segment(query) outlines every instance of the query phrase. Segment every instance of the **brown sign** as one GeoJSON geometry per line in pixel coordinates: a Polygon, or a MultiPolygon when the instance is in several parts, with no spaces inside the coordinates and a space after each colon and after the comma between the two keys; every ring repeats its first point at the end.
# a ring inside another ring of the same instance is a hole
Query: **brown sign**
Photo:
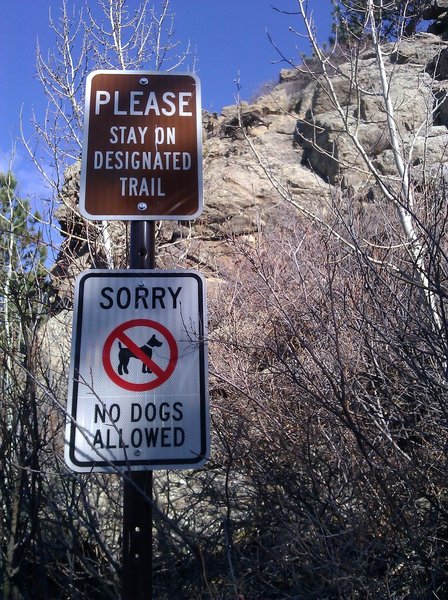
{"type": "Polygon", "coordinates": [[[125,220],[192,220],[202,212],[202,161],[200,84],[196,76],[189,74],[173,74],[138,71],[95,71],[89,75],[86,92],[85,127],[82,163],[80,197],[80,212],[86,218],[96,220],[120,219],[125,220]]]}

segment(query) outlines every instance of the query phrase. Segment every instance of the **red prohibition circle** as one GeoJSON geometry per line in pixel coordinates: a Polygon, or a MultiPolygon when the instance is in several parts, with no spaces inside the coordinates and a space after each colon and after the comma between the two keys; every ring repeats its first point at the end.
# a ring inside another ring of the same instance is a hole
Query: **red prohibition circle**
{"type": "Polygon", "coordinates": [[[109,378],[117,385],[122,388],[130,391],[141,392],[150,390],[158,387],[168,380],[176,368],[178,357],[178,350],[176,342],[170,331],[164,326],[154,321],[146,319],[136,319],[125,322],[113,329],[106,339],[102,353],[102,360],[105,371],[109,378]],[[143,383],[136,383],[128,381],[115,372],[111,362],[111,352],[113,344],[116,340],[120,341],[138,358],[147,365],[156,376],[153,380],[143,383]],[[169,360],[166,369],[162,369],[153,360],[146,356],[140,349],[126,334],[126,330],[130,329],[135,327],[145,327],[154,329],[160,333],[166,340],[168,344],[170,352],[169,360]]]}

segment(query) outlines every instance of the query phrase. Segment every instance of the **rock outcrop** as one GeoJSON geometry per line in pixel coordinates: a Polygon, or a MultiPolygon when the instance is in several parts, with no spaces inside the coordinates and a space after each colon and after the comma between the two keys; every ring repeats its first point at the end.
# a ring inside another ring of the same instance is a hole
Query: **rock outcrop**
{"type": "MultiPolygon", "coordinates": [[[[347,128],[355,135],[369,159],[382,176],[395,176],[396,169],[387,126],[382,87],[374,50],[368,47],[358,55],[356,73],[351,62],[341,63],[333,69],[331,85],[339,101],[339,106],[335,105],[323,74],[311,74],[302,68],[283,70],[277,85],[252,102],[223,108],[221,114],[203,112],[205,212],[196,222],[164,222],[158,233],[159,265],[167,268],[193,266],[215,275],[233,263],[228,254],[228,240],[240,236],[249,236],[261,228],[280,225],[289,227],[297,217],[297,205],[321,214],[325,209],[332,194],[348,191],[370,200],[378,196],[378,190],[347,128]]],[[[416,169],[437,168],[447,160],[448,124],[448,42],[433,34],[422,33],[413,38],[387,44],[382,48],[396,124],[407,161],[416,169]]],[[[104,266],[101,224],[86,224],[77,213],[79,165],[74,165],[67,173],[63,202],[57,215],[67,235],[55,272],[63,279],[92,264],[104,266]],[[77,258],[77,266],[73,267],[73,258],[77,258]]],[[[126,266],[125,224],[116,222],[108,225],[113,241],[115,266],[126,266]]],[[[443,0],[434,2],[434,18],[444,19],[443,0]]]]}
{"type": "MultiPolygon", "coordinates": [[[[351,64],[340,65],[338,74],[332,79],[332,85],[339,100],[339,108],[333,101],[326,82],[322,76],[310,85],[312,93],[305,109],[301,111],[297,124],[295,140],[303,149],[302,161],[327,182],[344,188],[353,187],[357,189],[370,186],[369,175],[365,167],[365,162],[347,132],[347,127],[355,136],[381,175],[395,175],[396,171],[387,125],[387,117],[383,96],[385,92],[380,79],[376,56],[372,50],[367,50],[358,57],[356,78],[351,64]]],[[[388,92],[393,106],[395,122],[405,154],[404,158],[416,166],[420,164],[427,166],[443,163],[446,159],[446,144],[448,140],[446,126],[446,76],[444,64],[448,45],[438,37],[428,34],[419,34],[416,38],[402,40],[399,45],[390,43],[382,47],[389,88],[388,92]]]]}

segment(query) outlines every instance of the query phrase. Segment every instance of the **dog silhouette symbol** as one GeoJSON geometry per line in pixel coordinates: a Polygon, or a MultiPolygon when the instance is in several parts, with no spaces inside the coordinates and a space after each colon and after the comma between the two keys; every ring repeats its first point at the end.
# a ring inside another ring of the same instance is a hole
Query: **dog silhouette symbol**
{"type": "MultiPolygon", "coordinates": [[[[124,346],[118,341],[119,347],[118,358],[119,362],[118,367],[118,375],[129,374],[128,366],[131,358],[139,359],[131,350],[124,346]]],[[[163,342],[157,339],[156,335],[153,334],[146,344],[140,347],[140,349],[148,358],[152,358],[153,348],[162,346],[163,342]]],[[[146,364],[142,360],[142,373],[150,373],[152,372],[146,364]]]]}

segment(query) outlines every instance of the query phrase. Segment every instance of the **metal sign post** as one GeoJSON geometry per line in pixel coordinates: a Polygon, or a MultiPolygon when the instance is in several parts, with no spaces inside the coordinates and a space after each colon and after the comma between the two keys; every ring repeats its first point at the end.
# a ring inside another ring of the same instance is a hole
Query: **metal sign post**
{"type": "MultiPolygon", "coordinates": [[[[152,600],[152,567],[153,541],[152,530],[153,526],[152,505],[152,496],[153,474],[151,470],[135,472],[130,471],[124,479],[123,514],[123,536],[122,549],[123,553],[122,590],[122,600],[152,600]]],[[[130,267],[138,269],[155,269],[155,221],[132,221],[131,226],[130,251],[130,267]]]]}
{"type": "Polygon", "coordinates": [[[129,270],[93,270],[81,274],[76,283],[65,456],[67,465],[77,472],[120,472],[124,474],[122,600],[152,600],[152,469],[197,468],[207,461],[209,449],[207,367],[205,343],[206,317],[205,281],[201,274],[186,270],[172,272],[155,270],[155,220],[194,220],[203,210],[202,183],[202,118],[199,80],[191,73],[173,74],[144,71],[93,71],[87,81],[79,206],[81,215],[90,220],[131,220],[129,270]]]}

